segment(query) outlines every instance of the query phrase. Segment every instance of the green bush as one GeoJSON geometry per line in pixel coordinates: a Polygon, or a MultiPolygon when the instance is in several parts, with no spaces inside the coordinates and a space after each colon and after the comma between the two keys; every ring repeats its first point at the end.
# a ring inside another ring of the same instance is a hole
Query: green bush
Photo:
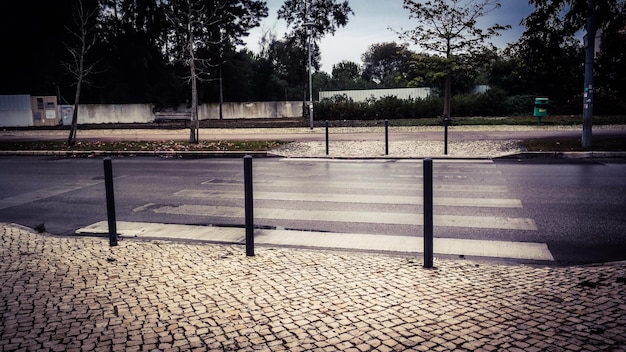
{"type": "Polygon", "coordinates": [[[321,102],[315,103],[316,115],[316,119],[321,120],[373,120],[396,119],[407,119],[424,118],[440,116],[443,106],[443,102],[441,98],[432,98],[403,100],[392,96],[379,99],[369,99],[365,102],[355,102],[344,96],[337,96],[330,99],[325,99],[321,102]]]}
{"type": "Polygon", "coordinates": [[[518,95],[514,96],[506,97],[505,101],[506,109],[506,114],[510,116],[528,115],[532,115],[534,110],[534,102],[535,96],[529,95],[518,95]]]}
{"type": "MultiPolygon", "coordinates": [[[[315,103],[316,119],[320,121],[327,120],[374,120],[413,119],[441,117],[443,110],[443,98],[435,97],[405,100],[390,96],[377,99],[369,99],[364,102],[355,102],[346,96],[336,96],[331,99],[327,99],[315,103]]],[[[503,90],[495,88],[480,94],[471,94],[457,95],[452,98],[451,113],[453,117],[502,116],[533,116],[535,96],[531,95],[506,96],[503,90]]],[[[626,114],[626,104],[623,100],[613,96],[596,94],[594,113],[607,115],[626,114]]],[[[548,115],[569,115],[582,113],[582,97],[576,96],[563,101],[549,100],[548,115]]]]}

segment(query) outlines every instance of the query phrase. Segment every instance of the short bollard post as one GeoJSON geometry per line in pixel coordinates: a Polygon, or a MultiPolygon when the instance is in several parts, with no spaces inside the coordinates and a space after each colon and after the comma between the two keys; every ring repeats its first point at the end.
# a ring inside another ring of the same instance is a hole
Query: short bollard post
{"type": "Polygon", "coordinates": [[[424,227],[424,235],[423,239],[424,243],[424,268],[433,268],[433,159],[425,159],[423,165],[424,173],[423,177],[424,181],[423,193],[424,197],[424,219],[423,223],[424,227]]]}
{"type": "Polygon", "coordinates": [[[105,187],[107,207],[107,214],[109,233],[109,242],[110,246],[118,246],[118,239],[116,225],[115,203],[114,196],[113,180],[112,171],[112,160],[108,157],[104,159],[105,187]]]}
{"type": "Polygon", "coordinates": [[[451,123],[451,119],[447,116],[444,116],[443,120],[444,128],[444,155],[448,155],[448,128],[451,123]]]}
{"type": "Polygon", "coordinates": [[[252,157],[247,154],[244,158],[244,180],[245,202],[245,228],[246,234],[245,238],[246,246],[246,256],[254,256],[254,226],[253,203],[253,182],[252,161],[252,157]]]}
{"type": "Polygon", "coordinates": [[[389,122],[386,118],[385,123],[385,155],[388,155],[389,153],[389,148],[388,131],[389,122]]]}
{"type": "Polygon", "coordinates": [[[329,155],[329,123],[327,119],[325,122],[325,131],[326,149],[326,155],[329,155]]]}

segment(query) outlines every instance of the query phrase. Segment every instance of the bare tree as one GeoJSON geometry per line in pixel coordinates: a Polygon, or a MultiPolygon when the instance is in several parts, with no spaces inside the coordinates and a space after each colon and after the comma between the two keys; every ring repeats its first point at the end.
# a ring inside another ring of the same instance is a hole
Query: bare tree
{"type": "Polygon", "coordinates": [[[197,82],[210,80],[210,68],[223,64],[220,62],[211,62],[209,53],[213,50],[220,50],[228,43],[240,44],[240,37],[247,34],[248,29],[259,25],[259,18],[267,16],[267,8],[263,0],[179,0],[165,2],[167,17],[171,24],[171,30],[168,37],[168,42],[171,46],[168,51],[172,59],[183,63],[190,70],[186,78],[191,86],[191,104],[190,143],[199,143],[198,98],[197,82]]]}
{"type": "Polygon", "coordinates": [[[459,54],[470,53],[484,48],[487,40],[494,36],[498,36],[500,31],[511,28],[510,24],[505,26],[496,24],[484,30],[477,26],[477,20],[501,6],[499,0],[430,0],[425,2],[410,0],[404,0],[404,8],[410,11],[410,18],[416,19],[418,24],[415,29],[399,33],[401,37],[411,40],[416,44],[428,50],[444,56],[448,64],[445,88],[444,107],[443,114],[444,118],[450,117],[451,93],[451,74],[454,69],[454,57],[459,54]]]}
{"type": "Polygon", "coordinates": [[[68,145],[74,145],[76,142],[77,118],[78,114],[81,90],[83,83],[88,84],[87,77],[94,73],[96,62],[88,63],[86,57],[88,53],[96,43],[95,28],[95,22],[97,14],[97,9],[86,10],[82,0],[78,0],[74,5],[73,18],[73,28],[67,28],[71,35],[73,41],[64,45],[69,53],[70,57],[67,61],[62,62],[62,66],[69,72],[73,79],[76,87],[72,120],[69,136],[67,141],[68,145]]]}
{"type": "Polygon", "coordinates": [[[203,21],[204,6],[198,1],[190,0],[180,1],[179,5],[186,5],[178,7],[173,4],[166,13],[168,18],[174,29],[173,36],[177,39],[174,41],[178,44],[180,56],[180,60],[189,67],[189,75],[186,77],[191,85],[191,105],[190,128],[190,143],[199,143],[198,99],[197,92],[197,82],[201,80],[202,64],[207,62],[197,57],[196,29],[203,21]]]}

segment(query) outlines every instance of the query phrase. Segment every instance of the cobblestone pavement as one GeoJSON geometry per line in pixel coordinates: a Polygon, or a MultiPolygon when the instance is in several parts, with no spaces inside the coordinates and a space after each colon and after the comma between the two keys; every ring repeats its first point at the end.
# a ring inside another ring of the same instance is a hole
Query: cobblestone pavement
{"type": "Polygon", "coordinates": [[[16,225],[0,224],[1,233],[0,351],[93,351],[196,351],[215,350],[315,351],[470,350],[497,351],[626,351],[626,263],[565,267],[510,265],[454,260],[436,260],[436,269],[423,269],[420,257],[411,258],[359,253],[330,252],[296,249],[257,247],[256,257],[246,257],[244,247],[207,244],[124,240],[111,249],[106,238],[60,237],[39,234],[16,225]]]}

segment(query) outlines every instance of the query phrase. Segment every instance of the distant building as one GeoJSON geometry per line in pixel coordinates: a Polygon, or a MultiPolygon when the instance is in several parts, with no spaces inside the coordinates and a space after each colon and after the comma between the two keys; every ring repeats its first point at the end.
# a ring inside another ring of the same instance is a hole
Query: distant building
{"type": "Polygon", "coordinates": [[[388,97],[395,97],[399,99],[422,99],[430,97],[432,95],[436,95],[435,88],[424,87],[420,88],[403,88],[381,89],[348,90],[326,91],[319,91],[319,100],[330,99],[336,96],[344,96],[355,102],[364,102],[371,98],[378,99],[388,97]]]}
{"type": "Polygon", "coordinates": [[[5,127],[47,126],[51,126],[58,125],[60,120],[56,96],[41,96],[19,95],[0,95],[0,126],[5,127]]]}

